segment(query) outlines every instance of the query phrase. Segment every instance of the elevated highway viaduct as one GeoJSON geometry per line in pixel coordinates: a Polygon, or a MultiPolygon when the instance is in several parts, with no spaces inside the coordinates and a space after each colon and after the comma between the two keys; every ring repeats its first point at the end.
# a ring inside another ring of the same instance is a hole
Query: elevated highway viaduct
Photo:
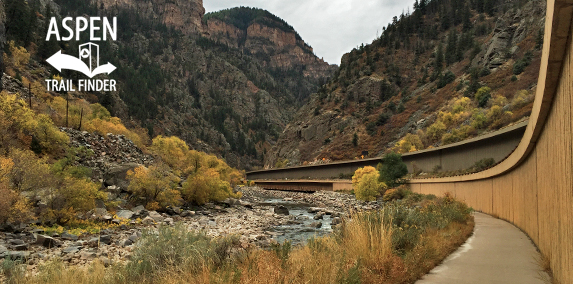
{"type": "MultiPolygon", "coordinates": [[[[475,209],[511,222],[525,232],[549,261],[555,280],[559,283],[573,283],[573,51],[571,23],[573,14],[573,0],[548,0],[541,65],[533,109],[529,121],[515,149],[495,166],[474,174],[441,178],[415,179],[409,181],[412,190],[420,193],[440,195],[448,191],[467,203],[475,209]]],[[[310,172],[319,171],[319,167],[307,167],[303,170],[299,169],[287,171],[268,171],[279,175],[268,178],[285,178],[282,173],[293,174],[296,179],[305,176],[314,176],[310,172]]],[[[362,160],[336,168],[348,167],[347,171],[351,171],[353,167],[378,164],[376,160],[362,160]]],[[[441,156],[443,167],[447,168],[445,161],[450,159],[450,153],[455,153],[457,148],[443,149],[441,156]]],[[[265,177],[262,172],[250,172],[247,177],[251,179],[265,177]]],[[[325,172],[321,178],[339,174],[331,168],[330,172],[325,172]]],[[[473,155],[469,149],[468,156],[473,155]]]]}

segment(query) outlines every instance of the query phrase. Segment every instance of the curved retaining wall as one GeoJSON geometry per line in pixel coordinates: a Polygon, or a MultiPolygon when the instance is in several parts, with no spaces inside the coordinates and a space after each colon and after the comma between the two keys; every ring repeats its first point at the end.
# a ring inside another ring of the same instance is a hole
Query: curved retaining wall
{"type": "Polygon", "coordinates": [[[482,172],[469,175],[436,179],[418,179],[409,181],[413,191],[428,194],[441,194],[451,192],[459,199],[463,200],[475,209],[511,222],[526,232],[544,255],[549,258],[555,279],[561,283],[573,283],[573,110],[573,45],[571,41],[571,23],[573,12],[573,0],[548,0],[543,54],[535,102],[529,124],[521,141],[515,151],[506,159],[495,167],[482,172]]]}
{"type": "MultiPolygon", "coordinates": [[[[437,148],[402,154],[403,161],[407,164],[409,172],[413,171],[413,165],[425,172],[432,172],[437,166],[444,171],[466,169],[472,166],[478,161],[485,158],[493,158],[496,162],[500,162],[509,156],[520,142],[526,129],[528,122],[527,121],[505,128],[499,131],[471,139],[437,148]]],[[[302,166],[247,172],[247,178],[251,180],[279,179],[324,179],[337,178],[341,175],[352,175],[359,167],[370,166],[376,167],[382,160],[381,158],[372,158],[359,160],[345,161],[309,166],[302,166]]]]}

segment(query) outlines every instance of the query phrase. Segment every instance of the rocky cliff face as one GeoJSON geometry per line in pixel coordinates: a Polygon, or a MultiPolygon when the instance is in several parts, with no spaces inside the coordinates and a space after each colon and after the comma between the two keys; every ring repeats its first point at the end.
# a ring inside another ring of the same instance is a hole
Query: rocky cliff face
{"type": "Polygon", "coordinates": [[[125,0],[105,0],[96,2],[103,4],[104,9],[117,9],[118,7],[132,9],[136,10],[140,15],[154,20],[158,20],[165,25],[171,26],[187,34],[202,32],[203,28],[201,19],[205,13],[202,0],[159,0],[147,1],[125,0]]]}
{"type": "MultiPolygon", "coordinates": [[[[279,19],[275,19],[269,14],[268,18],[264,13],[261,17],[265,20],[263,24],[257,22],[257,18],[253,18],[239,27],[229,21],[226,15],[218,15],[216,13],[206,16],[206,32],[210,39],[255,56],[261,59],[261,64],[266,67],[274,69],[291,70],[302,67],[302,76],[316,80],[327,78],[333,74],[337,67],[329,64],[315,56],[311,47],[301,39],[294,29],[287,27],[279,19]]],[[[250,8],[234,8],[237,10],[250,8]]]]}
{"type": "Polygon", "coordinates": [[[431,7],[417,10],[412,15],[401,15],[401,20],[389,25],[383,35],[371,44],[351,51],[343,56],[341,66],[328,83],[297,112],[281,134],[276,145],[265,155],[265,168],[271,168],[280,165],[293,165],[359,158],[367,152],[367,157],[377,156],[391,150],[403,152],[439,146],[480,135],[520,120],[529,114],[538,74],[545,12],[545,3],[537,1],[508,1],[488,10],[472,1],[461,1],[457,3],[435,0],[431,7]],[[478,102],[476,91],[482,87],[488,87],[491,98],[478,102]],[[468,103],[462,107],[455,104],[462,101],[468,103]]]}

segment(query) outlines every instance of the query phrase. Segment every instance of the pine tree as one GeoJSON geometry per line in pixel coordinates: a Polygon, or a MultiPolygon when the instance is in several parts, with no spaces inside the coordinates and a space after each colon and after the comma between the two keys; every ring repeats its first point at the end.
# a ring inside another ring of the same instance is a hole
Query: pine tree
{"type": "Polygon", "coordinates": [[[448,36],[448,43],[447,41],[446,51],[445,55],[446,65],[450,65],[456,61],[456,52],[457,48],[456,47],[457,41],[457,37],[456,30],[452,27],[448,36]]]}
{"type": "Polygon", "coordinates": [[[17,44],[21,46],[25,46],[29,43],[31,39],[32,33],[34,27],[30,25],[36,21],[31,17],[35,17],[28,4],[27,1],[21,0],[10,0],[5,2],[5,6],[7,19],[6,24],[6,33],[8,40],[14,40],[17,44]]]}
{"type": "Polygon", "coordinates": [[[464,9],[462,15],[463,31],[465,32],[469,31],[472,27],[472,24],[470,20],[471,16],[471,13],[469,8],[468,5],[464,5],[464,9]]]}
{"type": "MultiPolygon", "coordinates": [[[[40,38],[40,43],[38,49],[38,55],[42,61],[46,59],[58,51],[59,47],[58,43],[55,37],[51,36],[49,41],[45,41],[43,37],[40,38]]],[[[50,5],[47,5],[46,11],[46,15],[43,28],[42,28],[43,34],[47,34],[47,31],[49,27],[49,21],[52,16],[52,13],[50,5]]]]}
{"type": "Polygon", "coordinates": [[[436,65],[435,67],[438,72],[441,71],[443,64],[444,59],[443,48],[442,44],[440,41],[436,54],[436,59],[435,61],[436,65]]]}

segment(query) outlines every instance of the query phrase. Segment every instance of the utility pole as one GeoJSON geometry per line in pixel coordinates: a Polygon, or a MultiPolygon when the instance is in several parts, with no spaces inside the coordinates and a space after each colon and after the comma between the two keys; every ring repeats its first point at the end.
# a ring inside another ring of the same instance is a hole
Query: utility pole
{"type": "Polygon", "coordinates": [[[81,110],[80,116],[80,120],[78,130],[81,130],[82,125],[83,113],[83,107],[81,110]]]}
{"type": "Polygon", "coordinates": [[[69,96],[70,95],[66,96],[66,128],[68,128],[68,116],[69,100],[69,96]]]}
{"type": "Polygon", "coordinates": [[[29,108],[32,109],[32,97],[31,86],[31,82],[29,85],[29,108]]]}

